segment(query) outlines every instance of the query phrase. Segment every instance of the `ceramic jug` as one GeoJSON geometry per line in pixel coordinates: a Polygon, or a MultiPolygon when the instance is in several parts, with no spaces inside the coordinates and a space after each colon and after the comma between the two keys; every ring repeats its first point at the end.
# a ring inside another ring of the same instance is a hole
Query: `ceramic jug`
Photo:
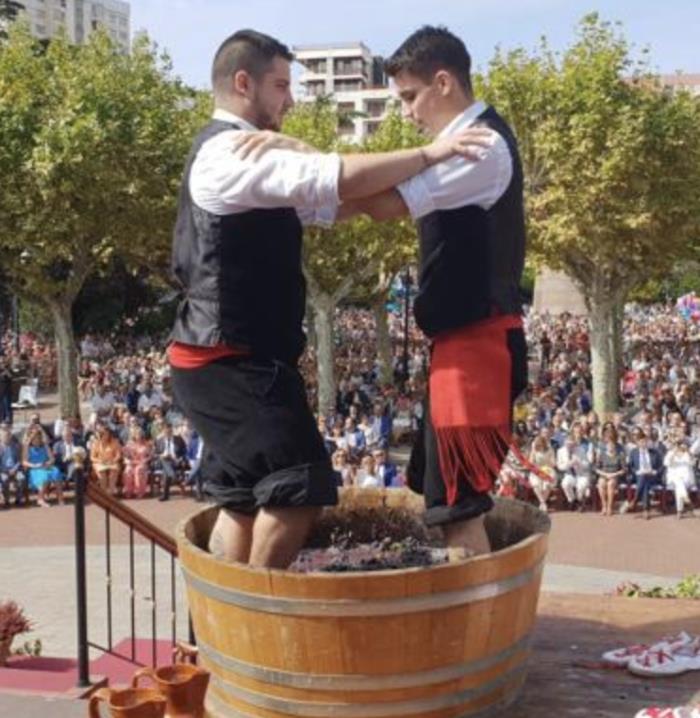
{"type": "Polygon", "coordinates": [[[106,703],[110,718],[165,718],[166,701],[163,695],[155,689],[133,688],[119,690],[106,688],[102,688],[92,695],[89,702],[89,718],[102,718],[99,705],[102,702],[106,703]]]}
{"type": "Polygon", "coordinates": [[[204,701],[210,677],[209,672],[190,664],[179,663],[170,666],[166,666],[155,669],[145,668],[138,671],[132,679],[132,684],[135,688],[141,679],[147,678],[152,680],[167,702],[166,718],[204,718],[204,701]]]}

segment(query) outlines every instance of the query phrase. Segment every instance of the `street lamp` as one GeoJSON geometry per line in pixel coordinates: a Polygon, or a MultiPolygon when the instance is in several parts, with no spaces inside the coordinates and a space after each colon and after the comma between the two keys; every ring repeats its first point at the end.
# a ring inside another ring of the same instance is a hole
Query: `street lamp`
{"type": "Polygon", "coordinates": [[[19,354],[20,346],[20,331],[19,308],[19,300],[16,294],[12,294],[12,329],[14,336],[15,351],[19,354]]]}
{"type": "Polygon", "coordinates": [[[409,266],[405,271],[403,282],[404,286],[404,327],[403,350],[403,358],[402,381],[404,389],[409,377],[408,361],[409,363],[408,350],[409,320],[410,303],[411,285],[412,281],[409,266]]]}

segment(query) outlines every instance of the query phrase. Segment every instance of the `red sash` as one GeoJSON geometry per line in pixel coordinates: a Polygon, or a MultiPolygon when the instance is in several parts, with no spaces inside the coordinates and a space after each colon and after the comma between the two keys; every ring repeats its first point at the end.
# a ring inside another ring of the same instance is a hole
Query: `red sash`
{"type": "Polygon", "coordinates": [[[508,315],[491,318],[473,325],[439,335],[434,341],[430,373],[430,404],[431,418],[436,437],[441,471],[446,487],[448,504],[453,505],[456,500],[458,475],[465,476],[478,492],[490,491],[512,442],[511,427],[511,356],[507,341],[507,330],[523,328],[520,316],[508,315]]]}

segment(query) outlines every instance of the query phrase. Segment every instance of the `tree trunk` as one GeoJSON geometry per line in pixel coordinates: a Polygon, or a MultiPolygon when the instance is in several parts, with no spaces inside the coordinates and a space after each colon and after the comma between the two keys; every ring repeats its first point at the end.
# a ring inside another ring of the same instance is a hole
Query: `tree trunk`
{"type": "Polygon", "coordinates": [[[57,301],[48,306],[53,319],[58,361],[58,386],[61,416],[80,418],[80,405],[78,391],[78,357],[72,321],[72,303],[64,300],[63,302],[57,301]]]}
{"type": "Polygon", "coordinates": [[[306,319],[307,341],[309,346],[316,351],[317,349],[317,340],[315,324],[315,314],[312,302],[307,297],[306,308],[306,319]]]}
{"type": "Polygon", "coordinates": [[[619,300],[616,304],[614,310],[614,341],[615,363],[617,370],[618,383],[621,379],[624,368],[624,316],[625,300],[619,300]]]}
{"type": "Polygon", "coordinates": [[[333,323],[335,303],[330,295],[318,294],[313,297],[313,310],[317,352],[318,400],[318,409],[319,415],[328,416],[334,412],[336,403],[336,387],[334,365],[333,323]]]}
{"type": "Polygon", "coordinates": [[[595,293],[591,293],[588,298],[591,329],[590,341],[592,360],[593,390],[594,409],[602,418],[619,409],[619,377],[620,373],[619,356],[616,347],[617,322],[616,317],[616,302],[610,297],[595,293]]]}
{"type": "Polygon", "coordinates": [[[379,381],[383,384],[391,384],[393,379],[393,372],[392,359],[393,355],[386,306],[386,296],[383,294],[374,300],[372,308],[375,320],[377,347],[377,352],[379,367],[379,381]]]}

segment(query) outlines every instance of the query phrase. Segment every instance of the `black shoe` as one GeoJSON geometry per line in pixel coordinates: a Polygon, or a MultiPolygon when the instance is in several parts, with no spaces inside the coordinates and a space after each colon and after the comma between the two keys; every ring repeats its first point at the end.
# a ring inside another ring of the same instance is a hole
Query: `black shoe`
{"type": "Polygon", "coordinates": [[[163,495],[159,497],[158,501],[163,502],[169,500],[169,496],[165,495],[163,495]]]}

